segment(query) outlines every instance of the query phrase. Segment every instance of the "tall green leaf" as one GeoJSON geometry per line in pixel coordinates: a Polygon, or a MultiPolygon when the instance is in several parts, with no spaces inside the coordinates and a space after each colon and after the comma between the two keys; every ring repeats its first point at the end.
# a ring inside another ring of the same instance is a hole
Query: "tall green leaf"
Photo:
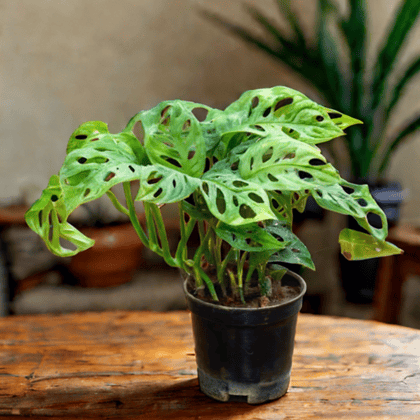
{"type": "Polygon", "coordinates": [[[417,0],[403,0],[393,22],[392,23],[387,36],[385,37],[385,41],[378,55],[374,68],[372,88],[372,108],[375,109],[379,104],[383,95],[389,76],[393,68],[399,52],[418,17],[420,13],[420,2],[417,0]]]}

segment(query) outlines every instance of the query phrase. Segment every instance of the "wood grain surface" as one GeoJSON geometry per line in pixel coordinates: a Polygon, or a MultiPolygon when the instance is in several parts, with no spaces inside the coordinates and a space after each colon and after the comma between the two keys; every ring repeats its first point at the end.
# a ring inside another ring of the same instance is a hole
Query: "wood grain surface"
{"type": "Polygon", "coordinates": [[[242,403],[222,403],[213,401],[200,392],[198,386],[189,314],[185,312],[160,313],[142,312],[107,312],[61,315],[19,316],[0,319],[0,416],[11,417],[92,419],[97,418],[164,419],[238,419],[251,420],[338,419],[420,419],[420,332],[412,329],[373,322],[309,315],[299,315],[291,385],[288,392],[282,399],[263,405],[253,406],[242,403]]]}

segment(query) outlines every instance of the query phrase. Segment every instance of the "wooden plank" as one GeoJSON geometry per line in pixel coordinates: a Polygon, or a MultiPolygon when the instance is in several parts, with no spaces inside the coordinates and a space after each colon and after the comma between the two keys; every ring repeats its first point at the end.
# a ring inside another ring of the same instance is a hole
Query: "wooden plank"
{"type": "Polygon", "coordinates": [[[160,313],[140,312],[107,312],[97,313],[9,317],[0,320],[0,416],[43,418],[90,418],[109,417],[147,419],[243,419],[247,420],[278,419],[319,419],[323,418],[356,419],[420,418],[420,333],[416,330],[373,322],[308,315],[299,315],[291,388],[284,398],[268,404],[253,406],[242,403],[218,403],[203,395],[198,388],[189,313],[185,312],[160,313]]]}

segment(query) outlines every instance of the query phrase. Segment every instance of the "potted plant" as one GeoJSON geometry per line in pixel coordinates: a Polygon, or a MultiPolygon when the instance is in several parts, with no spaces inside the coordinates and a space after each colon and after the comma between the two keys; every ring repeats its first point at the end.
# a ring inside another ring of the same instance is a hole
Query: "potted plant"
{"type": "MultiPolygon", "coordinates": [[[[295,11],[291,0],[275,0],[280,17],[286,23],[286,27],[277,23],[270,12],[246,4],[247,13],[261,30],[260,35],[246,26],[234,23],[219,14],[203,9],[205,16],[234,35],[265,52],[298,74],[315,90],[322,95],[328,105],[363,121],[364,125],[358,125],[348,130],[344,143],[350,161],[349,180],[355,183],[367,183],[373,196],[385,213],[390,224],[396,224],[399,218],[399,211],[403,196],[401,185],[388,179],[386,174],[391,158],[402,144],[409,139],[411,134],[420,128],[420,110],[407,118],[393,134],[387,129],[400,101],[413,79],[420,72],[420,56],[416,54],[404,68],[395,68],[406,40],[420,14],[420,2],[416,0],[402,0],[376,54],[372,59],[372,65],[368,65],[367,56],[368,38],[370,33],[367,19],[366,0],[346,0],[346,12],[333,0],[317,0],[316,28],[314,37],[308,33],[295,11]]],[[[372,301],[378,263],[376,259],[349,265],[341,256],[341,277],[348,301],[359,303],[372,301]]],[[[359,229],[351,217],[348,221],[350,229],[359,229]]],[[[373,216],[371,222],[378,226],[382,223],[379,218],[373,216]]],[[[336,162],[345,160],[336,157],[333,149],[329,149],[336,162]]]]}
{"type": "Polygon", "coordinates": [[[58,175],[52,176],[48,186],[26,214],[27,224],[41,236],[51,251],[60,256],[74,255],[92,246],[92,241],[68,223],[68,216],[78,206],[106,194],[118,210],[128,215],[142,243],[164,258],[167,264],[181,269],[186,279],[184,286],[193,321],[200,386],[205,393],[220,400],[239,397],[256,404],[285,394],[289,382],[296,320],[305,290],[305,283],[299,276],[286,270],[281,263],[292,263],[314,269],[308,249],[293,233],[293,211],[302,211],[306,199],[311,195],[325,209],[353,216],[370,234],[344,229],[340,235],[341,249],[346,258],[354,260],[396,254],[401,250],[386,241],[387,225],[385,215],[370,195],[368,186],[348,183],[325,158],[316,145],[344,134],[343,130],[359,121],[315,103],[299,92],[285,87],[248,91],[224,110],[213,109],[205,105],[180,100],[166,101],[149,110],[137,113],[121,133],[111,135],[103,122],[89,122],[81,125],[70,137],[65,161],[58,175]],[[160,210],[162,204],[175,202],[179,204],[180,239],[175,252],[171,254],[160,210]],[[134,200],[143,201],[146,230],[141,226],[134,209],[134,200]],[[196,225],[201,241],[193,253],[188,251],[188,241],[196,225]],[[115,196],[109,188],[122,182],[125,194],[125,206],[115,196]],[[381,228],[370,226],[367,216],[371,212],[383,220],[381,228]],[[134,195],[130,186],[131,181],[140,181],[134,195]],[[72,244],[72,248],[62,246],[63,239],[72,244]]]}

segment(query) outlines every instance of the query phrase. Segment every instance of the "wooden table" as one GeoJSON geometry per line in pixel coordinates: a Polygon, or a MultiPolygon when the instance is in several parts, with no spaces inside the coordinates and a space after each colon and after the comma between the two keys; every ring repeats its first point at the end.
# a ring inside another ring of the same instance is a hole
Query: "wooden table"
{"type": "Polygon", "coordinates": [[[420,332],[412,329],[374,322],[301,314],[299,318],[291,386],[285,398],[263,405],[253,406],[242,403],[219,403],[208,398],[199,391],[196,374],[189,312],[160,313],[140,312],[107,312],[64,315],[20,316],[0,319],[0,416],[44,418],[64,417],[78,419],[106,417],[141,419],[239,419],[243,420],[344,419],[420,419],[420,332]]]}

